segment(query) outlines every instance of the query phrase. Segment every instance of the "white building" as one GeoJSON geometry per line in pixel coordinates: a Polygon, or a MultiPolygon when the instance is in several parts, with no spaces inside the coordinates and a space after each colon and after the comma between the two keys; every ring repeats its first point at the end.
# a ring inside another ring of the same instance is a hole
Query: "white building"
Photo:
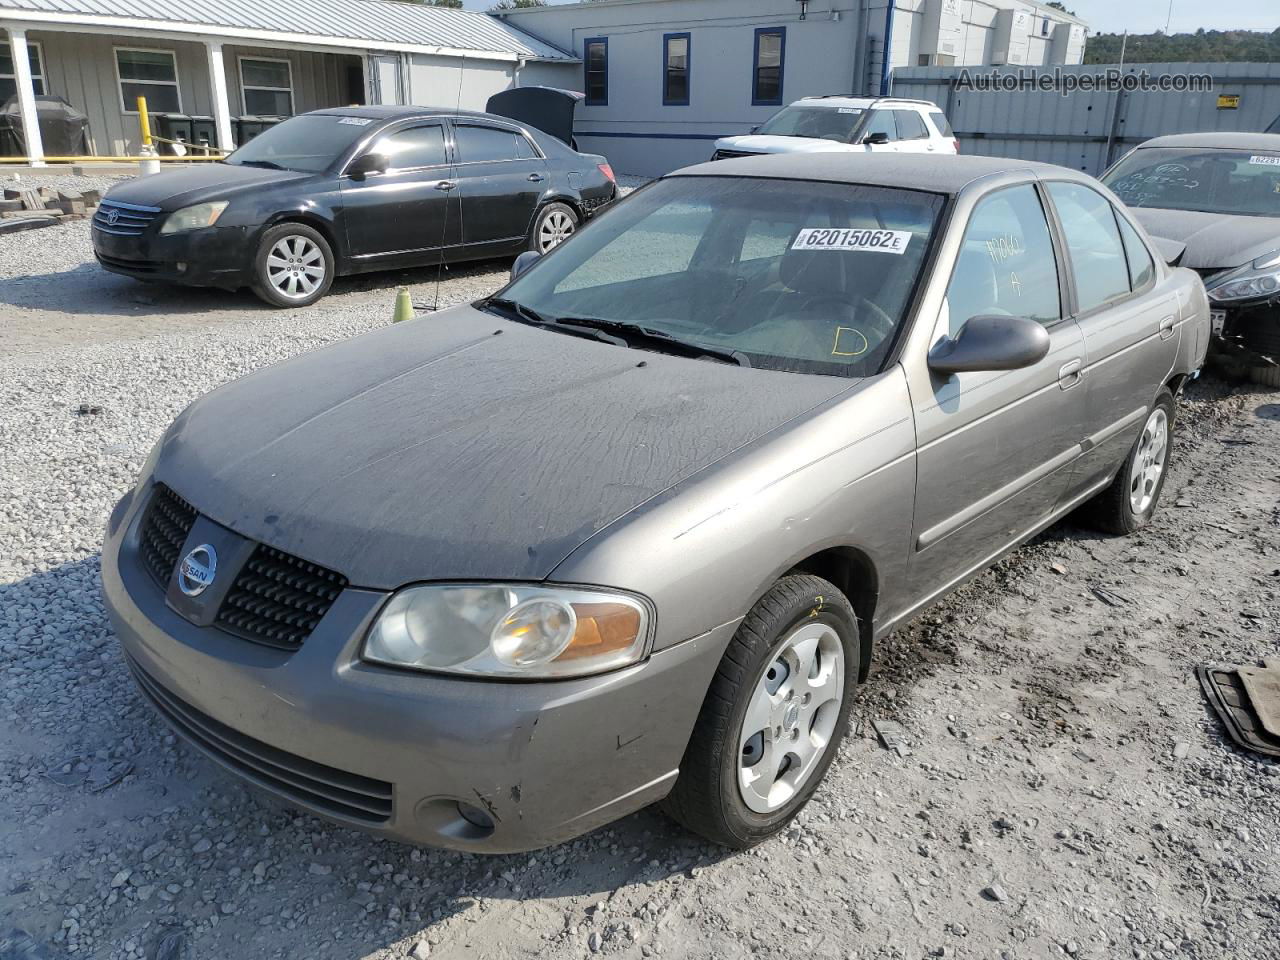
{"type": "Polygon", "coordinates": [[[149,113],[202,117],[211,142],[225,147],[239,140],[239,117],[282,116],[351,103],[402,103],[482,109],[491,94],[518,84],[561,83],[581,72],[574,55],[486,14],[379,0],[0,0],[0,104],[16,95],[22,108],[25,143],[39,140],[33,117],[35,95],[59,95],[88,116],[91,151],[102,156],[136,154],[140,145],[136,97],[146,95],[149,113]]]}
{"type": "Polygon", "coordinates": [[[619,171],[653,175],[708,158],[715,138],[748,132],[782,106],[803,96],[825,94],[873,95],[888,91],[893,67],[1074,64],[1082,62],[1086,27],[1080,19],[1032,0],[595,0],[591,2],[513,10],[497,15],[505,22],[583,59],[582,68],[555,67],[561,84],[588,94],[578,112],[577,135],[581,148],[607,155],[619,171]]]}

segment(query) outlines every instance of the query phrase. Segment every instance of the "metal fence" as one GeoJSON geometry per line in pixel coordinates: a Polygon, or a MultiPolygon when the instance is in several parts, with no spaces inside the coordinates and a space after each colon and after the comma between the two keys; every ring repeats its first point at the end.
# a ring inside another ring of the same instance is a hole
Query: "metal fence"
{"type": "Polygon", "coordinates": [[[1051,67],[904,68],[892,73],[892,95],[929,100],[943,106],[965,153],[1011,157],[1055,163],[1098,175],[1132,146],[1158,135],[1203,131],[1263,131],[1280,116],[1280,63],[1169,63],[1051,67]],[[1101,78],[1103,89],[1082,89],[1101,78]],[[1118,83],[1106,84],[1108,70],[1118,83]],[[1160,85],[1184,88],[1165,90],[1152,88],[1160,85]],[[1209,89],[1185,89],[1200,84],[1209,89]]]}

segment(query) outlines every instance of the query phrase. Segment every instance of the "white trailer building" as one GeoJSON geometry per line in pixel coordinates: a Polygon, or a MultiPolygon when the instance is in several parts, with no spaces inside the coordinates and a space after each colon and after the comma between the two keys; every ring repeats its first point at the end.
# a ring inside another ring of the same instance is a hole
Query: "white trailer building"
{"type": "Polygon", "coordinates": [[[652,175],[707,158],[717,137],[748,132],[783,105],[806,95],[888,93],[894,67],[1076,64],[1082,62],[1086,27],[1081,19],[1033,0],[594,0],[590,2],[504,11],[497,16],[527,33],[580,56],[582,66],[553,68],[560,84],[588,94],[578,112],[577,135],[583,149],[606,154],[621,172],[652,175]]]}

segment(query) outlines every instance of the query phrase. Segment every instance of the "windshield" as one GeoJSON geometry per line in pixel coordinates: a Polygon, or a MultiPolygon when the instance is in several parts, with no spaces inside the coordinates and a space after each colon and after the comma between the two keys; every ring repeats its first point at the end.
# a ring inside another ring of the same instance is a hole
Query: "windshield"
{"type": "Polygon", "coordinates": [[[783,109],[758,128],[756,134],[767,135],[826,139],[844,143],[852,142],[852,138],[865,111],[861,108],[847,107],[825,107],[803,106],[793,104],[783,109]]]}
{"type": "Polygon", "coordinates": [[[1256,216],[1280,217],[1280,153],[1273,151],[1182,148],[1146,148],[1136,150],[1103,177],[1103,181],[1129,206],[1256,216]]]}
{"type": "Polygon", "coordinates": [[[307,114],[288,119],[268,129],[228,156],[226,163],[241,165],[258,165],[313,173],[325,170],[355,142],[364,136],[373,122],[372,118],[319,114],[307,114]]]}
{"type": "MultiPolygon", "coordinates": [[[[878,371],[901,325],[942,205],[942,197],[922,192],[832,183],[722,177],[672,177],[640,191],[517,279],[501,294],[543,320],[587,318],[609,321],[622,339],[628,338],[620,323],[750,362],[751,366],[796,372],[858,377],[878,371]]],[[[660,341],[646,337],[646,346],[663,349],[660,341]]]]}

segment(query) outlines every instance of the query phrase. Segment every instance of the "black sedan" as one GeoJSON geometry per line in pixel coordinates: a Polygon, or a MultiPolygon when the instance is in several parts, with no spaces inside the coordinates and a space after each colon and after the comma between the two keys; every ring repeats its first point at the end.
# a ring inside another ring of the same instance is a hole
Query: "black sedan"
{"type": "Polygon", "coordinates": [[[329,109],[296,116],[264,132],[217,164],[154,175],[120,184],[109,191],[92,221],[95,256],[105,269],[137,279],[236,289],[248,285],[268,304],[280,307],[304,306],[322,298],[337,275],[511,255],[530,249],[545,253],[616,196],[616,182],[604,157],[576,152],[551,135],[491,114],[412,107],[373,106],[329,109]]]}

